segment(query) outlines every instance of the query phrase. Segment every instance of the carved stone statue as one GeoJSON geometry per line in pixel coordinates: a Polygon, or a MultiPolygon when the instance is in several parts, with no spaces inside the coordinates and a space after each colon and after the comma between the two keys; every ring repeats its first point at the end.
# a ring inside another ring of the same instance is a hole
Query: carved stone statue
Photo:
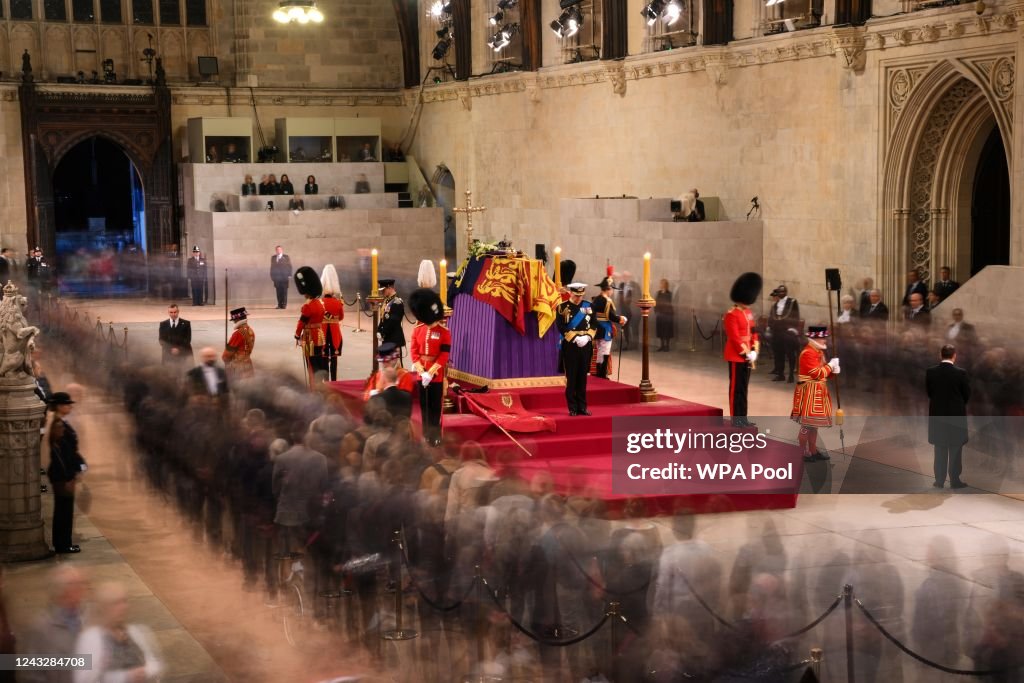
{"type": "Polygon", "coordinates": [[[32,376],[31,365],[31,355],[34,337],[40,332],[37,327],[29,326],[23,312],[27,306],[27,299],[19,293],[18,288],[9,281],[3,289],[3,298],[0,304],[0,378],[24,379],[32,376]]]}
{"type": "Polygon", "coordinates": [[[22,78],[23,82],[28,83],[33,81],[31,61],[30,55],[27,49],[25,49],[22,58],[22,78]]]}

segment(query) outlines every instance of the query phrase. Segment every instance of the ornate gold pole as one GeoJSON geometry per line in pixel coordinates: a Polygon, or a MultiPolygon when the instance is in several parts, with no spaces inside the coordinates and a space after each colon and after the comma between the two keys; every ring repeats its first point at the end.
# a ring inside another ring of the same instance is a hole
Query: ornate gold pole
{"type": "Polygon", "coordinates": [[[472,246],[474,239],[473,234],[474,230],[473,225],[473,214],[479,212],[487,211],[487,207],[476,207],[472,205],[472,192],[468,189],[465,191],[466,203],[465,207],[454,208],[453,212],[466,215],[467,223],[467,227],[466,231],[467,237],[467,255],[472,246]]]}
{"type": "Polygon", "coordinates": [[[639,386],[642,402],[652,402],[658,400],[658,395],[650,380],[649,363],[649,318],[651,310],[655,305],[655,300],[650,297],[649,293],[645,293],[638,303],[642,318],[642,377],[639,386]]]}
{"type": "MultiPolygon", "coordinates": [[[[373,293],[365,298],[366,302],[370,305],[373,316],[372,341],[372,367],[371,376],[377,372],[379,368],[379,364],[377,358],[379,340],[377,335],[377,331],[379,323],[379,312],[384,299],[380,294],[380,289],[375,287],[373,293]]],[[[361,311],[357,314],[362,315],[361,311]]]]}

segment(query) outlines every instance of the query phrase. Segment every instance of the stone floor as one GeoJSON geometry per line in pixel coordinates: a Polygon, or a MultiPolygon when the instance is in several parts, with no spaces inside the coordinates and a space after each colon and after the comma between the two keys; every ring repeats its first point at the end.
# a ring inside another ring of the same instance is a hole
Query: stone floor
{"type": "MultiPolygon", "coordinates": [[[[114,402],[86,388],[84,400],[76,408],[94,501],[90,515],[77,514],[75,534],[84,551],[79,555],[7,567],[5,594],[15,629],[45,604],[44,569],[56,562],[71,562],[88,568],[93,580],[122,580],[131,594],[131,618],[155,629],[169,665],[168,681],[320,681],[334,676],[360,674],[367,680],[417,680],[415,671],[402,666],[376,671],[347,647],[321,634],[309,643],[317,655],[287,645],[273,610],[264,606],[260,596],[243,592],[240,569],[198,542],[165,501],[148,493],[132,476],[129,422],[114,402]]],[[[909,468],[912,486],[899,493],[867,495],[802,495],[795,509],[770,513],[736,513],[701,517],[697,532],[718,553],[727,568],[739,547],[762,538],[770,521],[787,557],[787,574],[804,590],[808,613],[816,614],[835,597],[836,588],[859,572],[884,565],[894,567],[904,589],[903,619],[910,620],[915,590],[926,576],[942,571],[956,588],[949,597],[954,608],[964,614],[992,595],[993,567],[1006,558],[1010,567],[1024,572],[1024,501],[974,490],[932,492],[928,476],[909,468]],[[927,550],[939,538],[948,539],[946,557],[927,550]]],[[[652,353],[654,385],[667,394],[721,406],[726,392],[726,374],[715,354],[682,350],[668,354],[652,353]]],[[[77,308],[128,329],[131,348],[157,360],[156,323],[165,316],[164,304],[133,301],[84,302],[77,308]]],[[[299,374],[300,360],[291,337],[298,306],[283,311],[256,308],[249,310],[257,335],[256,370],[278,364],[299,374]]],[[[792,385],[772,383],[759,371],[751,385],[751,416],[788,414],[792,385]]],[[[223,309],[183,306],[182,316],[193,321],[194,347],[223,345],[223,309]]],[[[342,379],[366,376],[371,334],[355,332],[351,312],[346,323],[342,379]]],[[[622,362],[622,382],[639,381],[639,353],[627,351],[622,362]]],[[[908,680],[940,681],[945,679],[903,657],[908,680]]],[[[871,395],[849,393],[850,415],[871,410],[871,395]]],[[[801,642],[809,646],[829,641],[828,631],[815,630],[801,642]]],[[[834,459],[834,478],[840,479],[851,458],[840,455],[834,459]]],[[[59,391],[67,375],[51,367],[51,381],[59,391]]],[[[943,663],[971,667],[971,661],[962,656],[943,663]]],[[[858,441],[856,420],[851,420],[848,439],[858,441]]],[[[965,478],[970,482],[971,462],[966,463],[965,478]]],[[[44,497],[48,520],[51,498],[44,497]]]]}

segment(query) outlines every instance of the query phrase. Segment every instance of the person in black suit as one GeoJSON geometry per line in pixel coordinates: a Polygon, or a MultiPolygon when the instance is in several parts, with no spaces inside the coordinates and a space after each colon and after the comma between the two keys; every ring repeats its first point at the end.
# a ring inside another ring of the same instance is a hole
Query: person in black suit
{"type": "Polygon", "coordinates": [[[889,318],[889,312],[887,306],[882,300],[881,290],[876,289],[871,289],[868,294],[868,305],[862,309],[861,317],[867,320],[886,322],[889,318]]]}
{"type": "Polygon", "coordinates": [[[217,365],[218,354],[217,350],[211,347],[206,347],[200,350],[201,364],[189,370],[187,374],[189,393],[194,396],[205,396],[217,400],[226,399],[228,392],[227,376],[223,367],[217,365]]]}
{"type": "Polygon", "coordinates": [[[278,185],[278,190],[277,194],[286,195],[294,195],[294,189],[287,174],[282,174],[280,182],[278,185]]]}
{"type": "Polygon", "coordinates": [[[768,325],[771,332],[771,343],[774,361],[774,366],[772,371],[773,381],[786,381],[785,369],[788,360],[789,369],[788,380],[790,384],[794,382],[801,333],[800,312],[797,300],[788,296],[788,287],[781,285],[771,292],[773,303],[769,310],[768,325]]]}
{"type": "Polygon", "coordinates": [[[948,472],[951,488],[957,489],[968,486],[960,478],[962,470],[962,449],[968,438],[966,407],[970,397],[970,385],[966,371],[956,366],[956,348],[949,343],[941,347],[939,364],[926,370],[926,389],[929,400],[928,440],[934,447],[934,488],[943,488],[948,472]]]}
{"type": "Polygon", "coordinates": [[[191,344],[191,331],[190,322],[179,317],[179,309],[177,304],[171,304],[168,308],[168,319],[160,322],[158,337],[162,350],[162,364],[190,365],[194,362],[193,351],[191,344]]]}
{"type": "Polygon", "coordinates": [[[382,409],[391,415],[393,419],[411,419],[412,407],[412,394],[398,387],[398,378],[397,369],[393,367],[384,367],[381,371],[381,377],[384,388],[370,398],[367,408],[368,412],[377,409],[382,409]]]}
{"type": "Polygon", "coordinates": [[[922,301],[927,298],[928,288],[924,281],[920,279],[920,273],[916,269],[908,272],[907,280],[907,284],[902,302],[905,309],[911,308],[910,300],[912,295],[916,293],[921,295],[922,301]]]}
{"type": "Polygon", "coordinates": [[[687,217],[686,220],[690,222],[701,222],[705,221],[706,217],[704,203],[699,198],[699,191],[694,187],[691,191],[694,197],[694,202],[693,209],[687,217]]]}
{"type": "Polygon", "coordinates": [[[284,310],[287,306],[287,294],[293,271],[289,256],[283,253],[283,249],[279,244],[275,248],[275,254],[271,257],[270,270],[270,275],[275,287],[277,299],[277,307],[284,310]]]}
{"type": "Polygon", "coordinates": [[[919,325],[923,327],[930,326],[931,322],[930,313],[926,305],[924,296],[919,293],[915,292],[909,296],[909,305],[906,317],[907,322],[912,325],[919,325]]]}
{"type": "Polygon", "coordinates": [[[75,492],[81,476],[88,468],[79,451],[77,434],[71,425],[63,419],[71,412],[74,402],[66,392],[55,392],[49,401],[49,409],[55,413],[47,435],[50,449],[50,463],[46,473],[54,489],[54,507],[52,527],[52,542],[57,553],[77,553],[81,551],[80,547],[72,543],[75,492]]]}
{"type": "Polygon", "coordinates": [[[314,195],[318,194],[318,185],[315,176],[309,175],[307,179],[306,183],[304,187],[304,193],[308,195],[314,195]]]}
{"type": "Polygon", "coordinates": [[[395,288],[395,278],[382,278],[378,280],[379,293],[384,299],[380,311],[380,316],[377,331],[378,339],[380,344],[390,342],[395,344],[401,354],[406,345],[406,341],[402,325],[405,313],[403,300],[398,297],[395,288]]]}
{"type": "Polygon", "coordinates": [[[242,196],[254,196],[258,194],[258,188],[251,175],[246,174],[241,190],[242,196]]]}
{"type": "Polygon", "coordinates": [[[959,283],[951,279],[951,269],[947,266],[940,267],[940,276],[939,281],[935,283],[933,289],[938,296],[940,302],[944,300],[953,293],[960,287],[959,283]]]}
{"type": "Polygon", "coordinates": [[[7,281],[13,279],[13,260],[11,257],[10,250],[6,248],[0,250],[0,286],[5,285],[7,281]]]}

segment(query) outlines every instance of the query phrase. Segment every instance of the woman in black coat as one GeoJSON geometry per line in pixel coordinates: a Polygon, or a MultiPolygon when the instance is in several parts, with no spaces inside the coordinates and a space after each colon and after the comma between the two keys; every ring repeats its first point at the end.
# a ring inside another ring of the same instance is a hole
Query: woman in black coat
{"type": "Polygon", "coordinates": [[[670,341],[674,336],[674,314],[672,300],[672,294],[667,279],[662,279],[656,297],[655,313],[656,335],[660,341],[660,345],[657,351],[670,351],[670,341]]]}
{"type": "Polygon", "coordinates": [[[294,195],[294,189],[292,184],[287,174],[282,174],[280,182],[278,186],[278,194],[285,195],[294,195]]]}
{"type": "Polygon", "coordinates": [[[50,401],[50,409],[55,413],[49,430],[48,439],[50,450],[50,462],[47,473],[54,490],[54,509],[52,527],[52,540],[56,553],[78,553],[82,549],[72,543],[72,532],[74,513],[74,498],[78,481],[87,468],[84,460],[79,452],[77,435],[73,427],[62,419],[70,413],[74,402],[66,392],[55,392],[50,401]]]}
{"type": "Polygon", "coordinates": [[[318,194],[318,185],[316,181],[315,176],[309,175],[306,182],[304,189],[304,194],[310,195],[314,195],[318,194]]]}

